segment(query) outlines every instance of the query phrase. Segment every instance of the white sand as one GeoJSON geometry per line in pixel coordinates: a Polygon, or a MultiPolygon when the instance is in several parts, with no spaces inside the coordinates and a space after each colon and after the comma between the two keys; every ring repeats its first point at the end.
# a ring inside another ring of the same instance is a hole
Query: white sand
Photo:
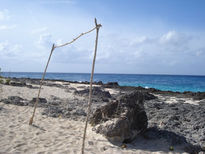
{"type": "MultiPolygon", "coordinates": [[[[0,111],[0,153],[40,153],[66,153],[70,154],[75,153],[80,153],[81,148],[84,123],[79,121],[73,121],[69,119],[53,118],[41,115],[40,110],[42,109],[38,108],[34,121],[34,126],[29,126],[28,124],[33,108],[29,107],[25,107],[12,105],[7,105],[0,103],[1,106],[3,106],[3,111],[0,111]]],[[[106,138],[99,134],[96,134],[89,125],[87,135],[85,153],[91,153],[96,154],[100,153],[113,154],[111,153],[120,154],[145,153],[168,153],[168,145],[162,140],[156,140],[152,141],[141,139],[139,138],[136,142],[132,144],[127,144],[128,148],[124,149],[121,148],[108,142],[106,138]]],[[[179,153],[183,151],[178,151],[179,153]]]]}
{"type": "MultiPolygon", "coordinates": [[[[22,106],[10,105],[0,102],[0,107],[4,108],[0,112],[0,154],[13,153],[25,153],[30,154],[57,153],[74,154],[81,153],[82,138],[84,126],[85,123],[81,121],[74,121],[69,119],[55,118],[45,116],[41,114],[41,108],[37,108],[36,115],[34,119],[34,126],[29,126],[28,123],[32,113],[33,108],[28,106],[22,106]]],[[[127,148],[123,149],[119,147],[120,143],[112,144],[105,138],[101,135],[95,133],[89,124],[87,134],[85,153],[90,154],[97,154],[101,153],[108,154],[133,154],[140,153],[144,154],[155,153],[168,153],[169,145],[163,140],[146,140],[139,137],[133,144],[127,144],[127,148]]],[[[4,86],[0,96],[6,98],[9,96],[19,96],[25,99],[30,100],[37,95],[38,89],[32,89],[24,87],[4,86]]],[[[66,93],[64,89],[53,87],[44,86],[40,97],[50,98],[51,94],[61,98],[74,97],[71,93],[67,92],[66,93]]],[[[175,153],[182,153],[181,147],[175,147],[175,153]]],[[[78,85],[71,84],[68,86],[77,87],[83,86],[82,84],[78,85]]],[[[111,91],[114,93],[116,91],[111,91]]]]}

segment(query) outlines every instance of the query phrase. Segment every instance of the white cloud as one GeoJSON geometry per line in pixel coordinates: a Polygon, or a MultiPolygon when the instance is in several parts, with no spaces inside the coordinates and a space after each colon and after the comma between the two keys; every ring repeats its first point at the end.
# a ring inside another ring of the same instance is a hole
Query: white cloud
{"type": "Polygon", "coordinates": [[[8,41],[3,41],[5,42],[0,42],[0,48],[1,54],[5,49],[6,51],[6,49],[8,45],[8,41]]]}
{"type": "Polygon", "coordinates": [[[16,25],[10,25],[12,26],[4,25],[0,25],[0,30],[10,30],[16,28],[16,25]]]}
{"type": "Polygon", "coordinates": [[[50,48],[53,42],[52,39],[52,35],[49,33],[42,33],[44,34],[40,34],[39,39],[37,42],[38,47],[43,48],[50,48]]]}
{"type": "Polygon", "coordinates": [[[162,36],[161,37],[159,40],[160,43],[163,44],[168,44],[179,47],[184,45],[185,41],[187,44],[190,40],[191,42],[192,37],[183,33],[179,33],[175,31],[169,31],[169,32],[165,34],[162,36]]]}
{"type": "MultiPolygon", "coordinates": [[[[205,40],[204,36],[185,33],[180,33],[176,31],[168,31],[167,33],[153,37],[148,35],[129,37],[123,37],[116,34],[111,36],[101,33],[99,39],[97,58],[97,64],[96,66],[103,69],[97,72],[126,72],[157,73],[161,73],[179,66],[187,66],[188,62],[197,63],[201,57],[205,57],[205,45],[199,42],[204,42],[205,40]]],[[[4,58],[11,59],[18,58],[27,60],[29,59],[34,62],[38,62],[40,64],[45,63],[48,57],[51,47],[53,43],[58,44],[66,43],[65,42],[70,39],[63,39],[55,38],[55,35],[50,33],[47,27],[44,27],[37,29],[32,30],[33,43],[34,42],[33,46],[30,44],[22,46],[17,44],[12,45],[10,41],[4,41],[0,43],[0,59],[4,58]]],[[[86,67],[92,63],[94,47],[94,42],[95,34],[83,37],[71,45],[61,48],[56,49],[53,55],[51,64],[54,66],[64,66],[61,70],[65,69],[69,66],[74,64],[78,65],[77,69],[86,67]]],[[[70,69],[74,71],[74,68],[70,69]]]]}
{"type": "Polygon", "coordinates": [[[58,41],[57,39],[55,45],[60,45],[64,44],[62,39],[58,39],[58,41]]]}
{"type": "MultiPolygon", "coordinates": [[[[5,23],[7,21],[10,19],[9,11],[6,9],[2,11],[0,11],[0,21],[5,23]]],[[[16,28],[16,25],[1,24],[0,25],[0,31],[6,30],[10,30],[16,28]]]]}
{"type": "Polygon", "coordinates": [[[141,36],[143,37],[137,37],[134,39],[130,41],[130,45],[140,44],[148,40],[149,39],[145,36],[141,36]]]}
{"type": "Polygon", "coordinates": [[[24,55],[22,51],[22,45],[18,44],[14,44],[10,43],[7,39],[6,41],[0,42],[0,57],[4,59],[17,59],[21,58],[19,57],[24,58],[24,55]]]}
{"type": "Polygon", "coordinates": [[[141,36],[133,38],[125,38],[123,39],[118,36],[110,38],[103,38],[109,40],[103,40],[98,44],[101,44],[99,48],[99,55],[98,62],[103,63],[106,61],[107,64],[134,65],[133,66],[140,64],[141,65],[148,65],[151,67],[152,64],[153,66],[160,65],[164,65],[168,67],[178,65],[179,63],[182,64],[184,58],[189,59],[197,63],[197,56],[204,54],[205,45],[201,45],[194,43],[196,42],[204,40],[205,42],[205,38],[198,36],[193,35],[184,33],[179,33],[176,31],[170,31],[165,34],[160,36],[155,37],[145,36],[141,36]]]}
{"type": "Polygon", "coordinates": [[[5,10],[1,11],[0,12],[0,21],[10,20],[8,19],[10,19],[9,12],[6,8],[5,10]]]}
{"type": "Polygon", "coordinates": [[[37,34],[46,32],[48,29],[47,27],[40,27],[42,28],[33,29],[31,33],[33,34],[37,34]]]}
{"type": "Polygon", "coordinates": [[[77,47],[73,45],[68,45],[70,46],[66,46],[61,48],[57,48],[55,51],[53,58],[54,62],[61,63],[77,63],[81,64],[90,63],[92,58],[92,51],[88,49],[84,49],[82,50],[77,47]]]}
{"type": "Polygon", "coordinates": [[[160,42],[164,43],[165,42],[169,42],[169,41],[177,39],[177,35],[176,31],[169,31],[168,33],[163,35],[160,39],[160,42]]]}

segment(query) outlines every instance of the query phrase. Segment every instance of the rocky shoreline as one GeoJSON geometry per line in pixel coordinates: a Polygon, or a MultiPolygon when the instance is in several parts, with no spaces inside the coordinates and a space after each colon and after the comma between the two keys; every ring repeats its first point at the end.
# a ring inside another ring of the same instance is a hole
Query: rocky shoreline
{"type": "MultiPolygon", "coordinates": [[[[164,91],[153,88],[145,88],[138,86],[139,87],[125,86],[121,86],[116,82],[112,82],[104,83],[101,81],[97,81],[99,82],[93,82],[94,85],[99,85],[105,88],[113,88],[118,89],[124,91],[128,91],[139,90],[143,92],[147,92],[155,94],[162,94],[168,96],[185,97],[192,98],[195,100],[200,100],[205,99],[205,92],[194,92],[188,91],[182,92],[164,91]]],[[[11,81],[10,85],[17,86],[30,86],[31,89],[32,87],[28,84],[35,84],[39,85],[40,83],[40,79],[22,78],[17,78],[13,77],[15,78],[5,78],[10,80],[12,80],[11,81]],[[12,82],[13,81],[15,82],[12,82]]],[[[90,82],[86,81],[78,82],[80,81],[72,81],[62,80],[46,79],[46,82],[45,80],[44,85],[49,86],[54,86],[62,88],[67,85],[67,83],[88,84],[89,86],[90,82]],[[55,82],[64,82],[64,85],[52,83],[55,82]],[[51,82],[48,82],[49,81],[51,82]]]]}
{"type": "MultiPolygon", "coordinates": [[[[154,140],[160,138],[165,139],[171,146],[184,145],[184,151],[190,153],[197,153],[205,149],[205,92],[187,92],[179,93],[181,92],[162,91],[151,88],[146,89],[142,87],[137,87],[119,86],[117,82],[104,83],[100,82],[94,82],[93,95],[92,116],[100,109],[105,106],[120,101],[123,96],[131,97],[132,93],[139,93],[143,95],[143,102],[144,110],[146,113],[147,119],[147,129],[143,127],[143,131],[140,136],[149,140],[154,140]],[[188,99],[194,104],[186,103],[188,99]]],[[[42,85],[49,87],[53,87],[61,89],[67,94],[71,95],[74,97],[63,98],[53,95],[48,98],[41,97],[38,107],[43,108],[42,114],[52,117],[58,117],[67,118],[84,121],[86,117],[88,96],[89,92],[88,87],[90,82],[84,82],[56,80],[46,80],[42,85]],[[78,84],[76,88],[69,86],[72,84],[78,84]]],[[[18,78],[6,78],[7,82],[3,82],[3,85],[18,87],[24,87],[32,89],[37,89],[40,83],[40,79],[18,78]]],[[[12,104],[20,106],[33,106],[36,98],[29,99],[18,96],[14,96],[12,95],[6,98],[2,98],[0,102],[7,104],[12,104]]],[[[128,106],[121,109],[126,114],[125,110],[131,110],[128,106]]],[[[94,128],[99,132],[101,130],[94,128]]],[[[127,143],[128,139],[123,141],[127,143]]],[[[127,102],[123,99],[123,103],[127,102]]],[[[0,108],[0,112],[4,109],[0,108]]]]}

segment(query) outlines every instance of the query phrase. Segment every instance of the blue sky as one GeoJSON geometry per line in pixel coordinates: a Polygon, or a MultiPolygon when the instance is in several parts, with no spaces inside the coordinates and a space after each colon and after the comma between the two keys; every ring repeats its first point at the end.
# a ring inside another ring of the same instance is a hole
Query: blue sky
{"type": "MultiPolygon", "coordinates": [[[[96,65],[96,72],[101,73],[126,73],[149,74],[176,74],[205,75],[205,1],[203,0],[114,0],[41,0],[0,0],[0,67],[5,71],[38,72],[43,71],[49,54],[52,43],[60,44],[70,41],[79,34],[88,30],[94,27],[94,18],[96,17],[103,27],[100,30],[99,42],[96,65]]],[[[73,44],[69,46],[55,50],[48,69],[49,72],[90,72],[94,47],[95,37],[95,31],[81,38],[73,44]]]]}

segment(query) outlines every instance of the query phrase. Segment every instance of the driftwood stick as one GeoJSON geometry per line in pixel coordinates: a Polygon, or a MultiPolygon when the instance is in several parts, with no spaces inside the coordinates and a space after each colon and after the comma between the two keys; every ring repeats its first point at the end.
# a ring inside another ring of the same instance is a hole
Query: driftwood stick
{"type": "Polygon", "coordinates": [[[86,32],[82,33],[71,41],[61,45],[56,45],[55,48],[57,48],[65,46],[72,43],[82,36],[91,32],[95,30],[96,29],[98,28],[96,27],[94,27],[94,28],[86,32]]]}
{"type": "Polygon", "coordinates": [[[87,128],[89,116],[90,115],[92,100],[92,86],[93,78],[95,63],[97,50],[98,38],[99,28],[102,26],[99,24],[97,24],[97,21],[95,17],[96,32],[95,48],[94,52],[94,56],[92,65],[92,69],[90,81],[89,96],[88,109],[87,114],[86,121],[84,129],[83,139],[82,144],[82,154],[84,154],[85,141],[87,128]]]}
{"type": "Polygon", "coordinates": [[[34,106],[34,110],[31,119],[30,117],[29,125],[32,125],[34,116],[35,116],[36,107],[37,107],[39,100],[41,90],[45,76],[48,66],[50,60],[53,52],[55,48],[55,45],[53,44],[49,57],[44,71],[42,78],[40,82],[40,85],[37,98],[34,106]]]}
{"type": "MultiPolygon", "coordinates": [[[[99,24],[97,24],[96,18],[95,20],[95,24],[96,26],[90,30],[86,32],[82,33],[71,41],[61,45],[55,45],[53,44],[50,54],[49,58],[48,59],[47,64],[45,69],[41,80],[39,89],[37,98],[34,106],[34,110],[31,119],[30,117],[29,125],[32,125],[35,114],[36,109],[38,104],[41,90],[45,76],[48,66],[50,60],[53,52],[55,48],[59,48],[70,44],[77,40],[78,39],[82,36],[91,32],[95,30],[96,28],[98,34],[99,28],[102,26],[99,24]]],[[[97,51],[97,47],[96,45],[96,49],[97,51]]]]}

